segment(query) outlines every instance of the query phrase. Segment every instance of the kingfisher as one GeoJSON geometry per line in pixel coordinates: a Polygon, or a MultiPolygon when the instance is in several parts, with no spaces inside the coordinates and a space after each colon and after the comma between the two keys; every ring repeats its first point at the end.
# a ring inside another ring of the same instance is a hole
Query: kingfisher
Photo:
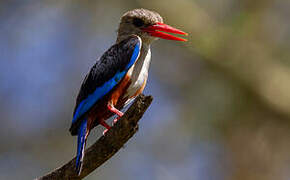
{"type": "Polygon", "coordinates": [[[118,30],[116,43],[107,50],[96,62],[84,79],[77,97],[73,115],[72,123],[70,129],[71,136],[78,135],[76,163],[76,172],[80,175],[84,156],[84,152],[87,138],[93,128],[98,125],[102,125],[105,129],[104,134],[112,127],[106,123],[106,120],[115,115],[117,115],[113,122],[116,123],[123,115],[121,109],[127,105],[144,90],[147,81],[149,68],[151,57],[150,44],[154,41],[160,38],[169,40],[182,41],[186,41],[186,39],[171,34],[178,34],[185,37],[187,33],[163,23],[162,17],[156,12],[141,8],[132,10],[125,13],[121,18],[118,30]]]}

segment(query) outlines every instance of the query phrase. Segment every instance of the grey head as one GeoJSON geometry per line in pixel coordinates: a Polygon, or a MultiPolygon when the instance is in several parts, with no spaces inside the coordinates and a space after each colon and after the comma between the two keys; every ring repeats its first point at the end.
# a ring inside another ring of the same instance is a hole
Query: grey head
{"type": "Polygon", "coordinates": [[[121,41],[131,35],[134,34],[138,36],[142,39],[143,44],[148,44],[148,45],[158,38],[150,35],[149,33],[144,31],[143,29],[147,27],[151,26],[159,22],[159,23],[163,23],[163,20],[161,16],[156,12],[141,8],[142,9],[136,9],[126,12],[121,18],[120,24],[119,25],[118,32],[117,43],[121,41]]]}

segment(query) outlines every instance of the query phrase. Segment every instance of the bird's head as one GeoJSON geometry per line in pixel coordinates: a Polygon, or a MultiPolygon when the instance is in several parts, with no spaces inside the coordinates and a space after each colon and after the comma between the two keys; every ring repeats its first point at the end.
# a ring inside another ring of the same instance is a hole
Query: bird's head
{"type": "Polygon", "coordinates": [[[186,39],[180,38],[167,33],[186,35],[188,34],[178,29],[172,27],[163,23],[163,19],[162,18],[158,13],[144,9],[135,9],[125,13],[122,17],[121,20],[118,31],[118,37],[117,42],[119,42],[131,35],[133,34],[137,35],[142,39],[143,43],[151,44],[150,43],[159,38],[170,40],[182,41],[186,41],[186,39]]]}

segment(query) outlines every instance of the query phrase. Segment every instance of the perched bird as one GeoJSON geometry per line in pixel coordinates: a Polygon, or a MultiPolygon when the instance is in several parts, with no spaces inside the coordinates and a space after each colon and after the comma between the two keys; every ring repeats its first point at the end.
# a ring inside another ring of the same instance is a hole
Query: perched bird
{"type": "Polygon", "coordinates": [[[184,35],[188,34],[163,23],[163,19],[158,13],[144,9],[135,9],[125,13],[122,17],[119,26],[117,39],[115,44],[105,52],[91,69],[84,79],[77,98],[73,116],[72,124],[70,128],[71,135],[78,135],[78,141],[76,167],[77,173],[80,174],[84,155],[86,140],[92,128],[100,124],[106,128],[105,132],[112,128],[104,121],[116,114],[117,118],[113,121],[116,122],[123,114],[120,110],[143,91],[146,84],[151,57],[150,44],[159,38],[180,41],[186,41],[186,39],[168,34],[163,32],[184,35]]]}

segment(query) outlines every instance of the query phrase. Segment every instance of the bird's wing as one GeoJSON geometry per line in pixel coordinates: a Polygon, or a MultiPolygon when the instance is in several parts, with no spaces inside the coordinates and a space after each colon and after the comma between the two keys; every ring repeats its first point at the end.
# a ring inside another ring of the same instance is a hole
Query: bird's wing
{"type": "Polygon", "coordinates": [[[72,123],[76,123],[78,119],[79,119],[94,106],[97,102],[114,88],[118,84],[138,58],[140,53],[141,45],[142,44],[141,39],[137,36],[133,35],[119,43],[114,45],[102,55],[102,56],[91,69],[89,73],[86,76],[83,82],[76,101],[72,123]]]}

